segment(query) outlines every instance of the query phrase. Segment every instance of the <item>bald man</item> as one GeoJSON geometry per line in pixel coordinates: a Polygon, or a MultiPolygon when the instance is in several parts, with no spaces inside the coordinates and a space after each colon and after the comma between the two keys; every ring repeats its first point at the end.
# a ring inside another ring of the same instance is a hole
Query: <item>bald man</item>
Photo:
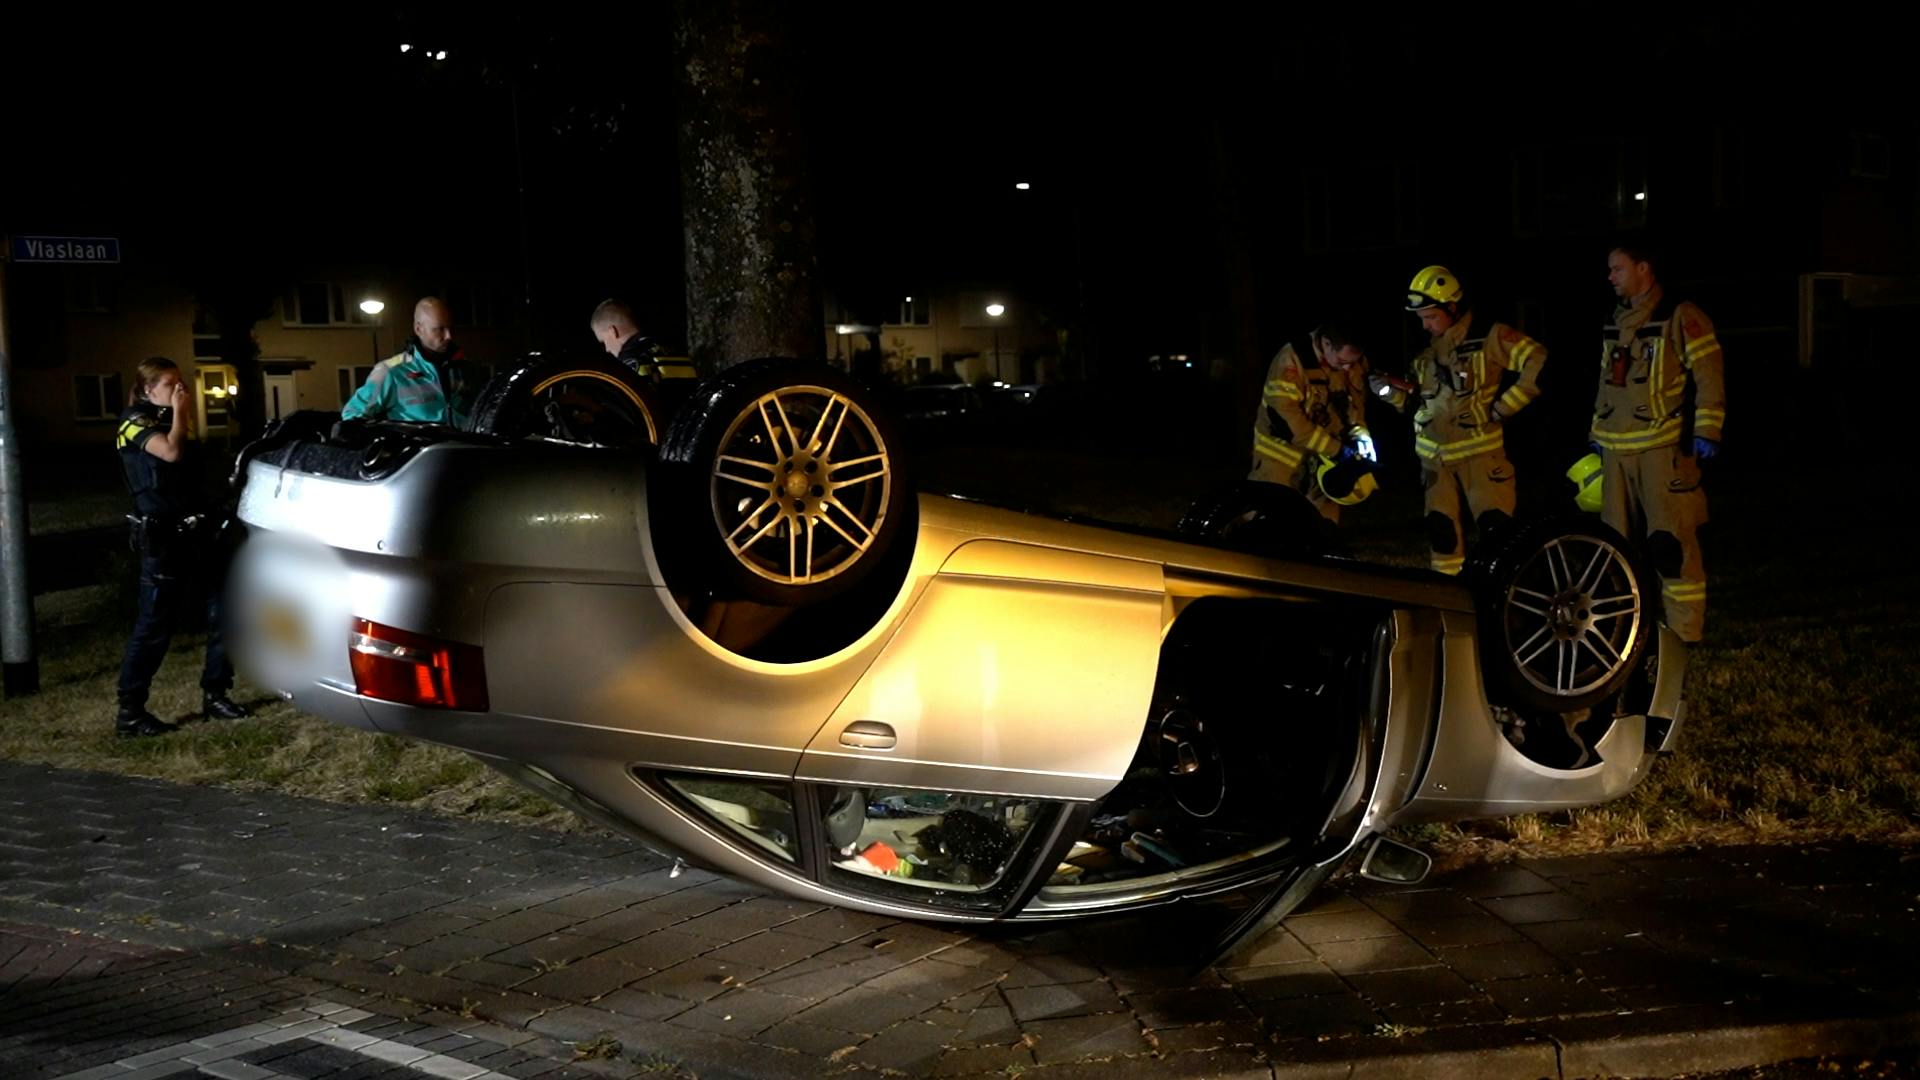
{"type": "Polygon", "coordinates": [[[446,304],[437,297],[423,297],[414,308],[413,333],[405,350],[379,363],[342,411],[342,419],[386,419],[430,422],[465,428],[478,384],[453,337],[451,314],[446,304]]]}
{"type": "Polygon", "coordinates": [[[625,303],[609,298],[597,306],[590,319],[590,329],[606,352],[644,378],[663,379],[695,376],[694,370],[688,358],[662,356],[656,342],[640,333],[633,312],[625,303]]]}

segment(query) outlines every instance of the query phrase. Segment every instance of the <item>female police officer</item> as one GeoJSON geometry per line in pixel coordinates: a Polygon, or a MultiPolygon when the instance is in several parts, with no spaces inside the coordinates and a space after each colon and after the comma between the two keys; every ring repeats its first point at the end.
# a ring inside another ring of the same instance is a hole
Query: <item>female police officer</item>
{"type": "Polygon", "coordinates": [[[178,729],[145,709],[152,678],[160,667],[172,635],[194,594],[206,593],[208,634],[202,678],[203,710],[209,718],[236,719],[248,712],[228,697],[234,674],[225,652],[220,623],[218,525],[205,496],[192,431],[192,400],[174,361],[155,356],[138,365],[136,385],[117,428],[116,445],[134,504],[134,543],[140,555],[139,613],[125,653],[118,686],[117,734],[124,737],[156,736],[178,729]]]}

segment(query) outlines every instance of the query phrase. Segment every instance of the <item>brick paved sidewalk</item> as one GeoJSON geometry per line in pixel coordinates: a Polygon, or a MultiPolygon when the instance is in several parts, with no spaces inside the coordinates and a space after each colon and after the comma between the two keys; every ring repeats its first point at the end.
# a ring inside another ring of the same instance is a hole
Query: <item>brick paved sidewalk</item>
{"type": "Polygon", "coordinates": [[[1447,876],[1410,891],[1355,883],[1328,890],[1232,966],[1193,975],[1188,965],[1208,929],[1194,908],[1079,924],[956,928],[897,921],[780,898],[693,870],[674,877],[663,861],[622,840],[453,821],[422,815],[0,763],[0,924],[0,1075],[221,1076],[231,1080],[510,1075],[569,1069],[582,1075],[816,1076],[881,1072],[946,1076],[1024,1072],[1038,1077],[1344,1076],[1356,1062],[1392,1072],[1536,1076],[1668,1073],[1918,1042],[1920,859],[1905,851],[1855,846],[1726,849],[1685,855],[1544,860],[1447,876]],[[401,1062],[421,1030],[446,1047],[401,1062]]]}

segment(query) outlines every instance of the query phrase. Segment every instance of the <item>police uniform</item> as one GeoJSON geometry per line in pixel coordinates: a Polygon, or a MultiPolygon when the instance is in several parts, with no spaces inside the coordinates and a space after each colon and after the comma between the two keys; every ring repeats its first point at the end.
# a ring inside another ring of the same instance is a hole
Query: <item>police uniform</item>
{"type": "Polygon", "coordinates": [[[211,715],[229,717],[246,714],[225,697],[235,678],[222,637],[219,589],[218,523],[202,488],[197,444],[187,440],[178,461],[167,462],[145,449],[149,439],[169,432],[172,411],[143,401],[127,408],[119,417],[115,443],[134,505],[134,542],[140,557],[138,617],[126,648],[118,684],[119,728],[127,734],[149,734],[154,732],[129,730],[143,715],[152,680],[161,665],[173,633],[191,604],[204,592],[207,621],[207,645],[202,677],[203,707],[211,715]]]}
{"type": "Polygon", "coordinates": [[[660,344],[636,332],[628,337],[617,354],[617,359],[643,378],[650,378],[657,381],[695,377],[696,373],[689,358],[663,355],[660,344]]]}
{"type": "Polygon", "coordinates": [[[1712,323],[1696,305],[1667,299],[1658,285],[1637,303],[1617,305],[1612,322],[1605,327],[1598,389],[1590,438],[1600,449],[1602,462],[1602,520],[1631,538],[1645,534],[1645,551],[1661,581],[1665,622],[1684,641],[1697,642],[1703,632],[1707,582],[1696,532],[1707,522],[1707,502],[1693,448],[1694,437],[1720,441],[1726,414],[1723,356],[1712,323]]]}
{"type": "Polygon", "coordinates": [[[1432,569],[1455,575],[1465,567],[1463,504],[1481,531],[1511,520],[1516,504],[1513,466],[1504,451],[1504,421],[1538,397],[1538,376],[1547,350],[1529,336],[1498,322],[1481,318],[1469,309],[1461,313],[1454,324],[1414,359],[1413,370],[1421,401],[1415,416],[1415,450],[1422,464],[1432,569]]]}
{"type": "Polygon", "coordinates": [[[1320,490],[1312,467],[1317,457],[1334,457],[1342,450],[1344,434],[1350,426],[1364,422],[1364,399],[1368,386],[1366,362],[1358,362],[1340,372],[1322,364],[1310,338],[1285,344],[1271,362],[1254,426],[1252,467],[1248,479],[1279,484],[1301,491],[1326,519],[1337,523],[1340,507],[1320,490]]]}

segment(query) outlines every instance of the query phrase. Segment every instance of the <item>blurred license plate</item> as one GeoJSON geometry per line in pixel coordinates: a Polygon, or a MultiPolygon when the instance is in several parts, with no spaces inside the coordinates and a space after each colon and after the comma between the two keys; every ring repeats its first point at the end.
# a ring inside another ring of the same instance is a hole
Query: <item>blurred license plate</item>
{"type": "Polygon", "coordinates": [[[268,642],[287,653],[302,655],[306,652],[308,645],[304,622],[295,608],[282,602],[266,601],[261,608],[259,627],[268,642]]]}

